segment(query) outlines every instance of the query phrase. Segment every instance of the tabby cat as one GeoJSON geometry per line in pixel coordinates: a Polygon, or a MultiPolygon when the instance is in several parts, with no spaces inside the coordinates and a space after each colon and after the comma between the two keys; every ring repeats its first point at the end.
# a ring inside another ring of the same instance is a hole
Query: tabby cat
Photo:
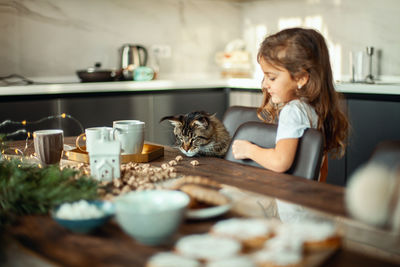
{"type": "Polygon", "coordinates": [[[227,152],[231,139],[228,132],[221,121],[214,114],[212,115],[204,111],[194,111],[184,115],[170,116],[166,116],[159,121],[169,120],[174,127],[174,133],[176,140],[176,145],[182,153],[189,157],[192,157],[196,155],[223,157],[227,152]]]}

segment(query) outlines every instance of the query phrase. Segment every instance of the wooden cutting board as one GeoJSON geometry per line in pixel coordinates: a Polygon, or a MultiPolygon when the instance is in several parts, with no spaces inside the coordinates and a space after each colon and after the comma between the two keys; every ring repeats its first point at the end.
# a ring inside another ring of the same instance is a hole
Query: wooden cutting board
{"type": "MultiPolygon", "coordinates": [[[[144,144],[143,149],[141,154],[135,154],[121,155],[121,163],[135,162],[138,163],[144,163],[152,161],[164,155],[164,148],[165,147],[151,144],[144,144]]],[[[77,148],[64,152],[64,155],[70,160],[85,163],[89,163],[89,156],[87,152],[82,151],[77,148]]],[[[81,147],[84,148],[86,147],[81,147]]]]}

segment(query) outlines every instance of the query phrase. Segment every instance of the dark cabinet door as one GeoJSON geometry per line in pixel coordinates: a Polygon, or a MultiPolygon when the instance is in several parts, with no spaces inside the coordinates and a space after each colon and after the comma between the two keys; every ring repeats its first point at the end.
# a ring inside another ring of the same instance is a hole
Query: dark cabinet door
{"type": "MultiPolygon", "coordinates": [[[[3,123],[0,127],[0,135],[6,135],[11,134],[19,130],[24,130],[31,133],[36,130],[60,128],[61,117],[56,116],[60,114],[57,111],[57,103],[50,99],[45,99],[26,96],[16,98],[2,97],[0,99],[0,123],[3,123]],[[4,121],[9,120],[17,123],[9,123],[4,121]],[[23,120],[27,122],[26,124],[22,124],[23,120]]],[[[20,133],[8,137],[8,139],[17,140],[26,139],[28,133],[20,133]]]]}
{"type": "MultiPolygon", "coordinates": [[[[56,100],[59,103],[58,108],[60,112],[64,112],[73,116],[82,124],[84,128],[92,127],[105,126],[111,127],[114,120],[124,120],[133,119],[148,122],[151,94],[111,94],[97,95],[91,94],[89,95],[85,95],[65,96],[60,99],[56,100]]],[[[67,135],[78,135],[78,130],[77,125],[70,121],[66,121],[62,127],[67,130],[67,135]]],[[[147,130],[150,126],[146,124],[145,139],[149,141],[150,134],[147,130]]]]}
{"type": "MultiPolygon", "coordinates": [[[[174,144],[171,125],[167,122],[159,123],[160,119],[165,116],[185,113],[197,110],[204,110],[211,113],[216,113],[217,117],[221,119],[226,108],[227,98],[227,94],[224,90],[218,89],[201,89],[197,90],[189,89],[187,90],[149,91],[143,91],[126,94],[80,95],[70,96],[66,96],[58,100],[58,107],[60,112],[64,112],[72,115],[81,122],[84,128],[99,126],[111,126],[114,120],[132,119],[144,121],[146,123],[145,134],[145,140],[151,142],[167,145],[174,144]]],[[[70,123],[69,125],[64,125],[70,135],[77,135],[76,127],[70,123]]]]}
{"type": "Polygon", "coordinates": [[[184,114],[189,112],[203,110],[209,113],[214,114],[221,120],[222,120],[223,115],[227,108],[228,99],[228,95],[225,90],[217,89],[203,89],[199,90],[180,90],[154,94],[154,141],[161,144],[168,145],[173,145],[175,141],[173,134],[173,126],[167,121],[160,123],[158,122],[162,117],[171,115],[184,114]]]}
{"type": "Polygon", "coordinates": [[[378,143],[387,140],[400,140],[400,101],[391,101],[396,99],[394,98],[383,99],[381,100],[356,99],[348,98],[348,106],[349,116],[352,128],[352,133],[349,142],[349,146],[347,152],[347,178],[349,179],[354,171],[365,162],[367,162],[378,143]]]}
{"type": "MultiPolygon", "coordinates": [[[[198,89],[155,91],[141,91],[125,93],[114,93],[50,95],[27,97],[8,98],[0,99],[0,122],[8,119],[16,121],[36,121],[49,116],[65,113],[71,115],[74,119],[65,119],[59,118],[50,120],[46,120],[41,123],[24,127],[13,125],[8,125],[0,128],[0,134],[14,131],[18,129],[25,128],[30,131],[41,129],[57,128],[64,129],[64,136],[75,136],[81,134],[84,128],[102,126],[111,126],[114,120],[134,119],[146,122],[145,140],[167,145],[173,144],[172,129],[167,121],[160,125],[159,120],[164,116],[187,113],[192,111],[203,110],[215,115],[221,120],[227,106],[228,90],[218,89],[198,89]]],[[[22,135],[17,139],[24,139],[27,135],[22,135]]]]}

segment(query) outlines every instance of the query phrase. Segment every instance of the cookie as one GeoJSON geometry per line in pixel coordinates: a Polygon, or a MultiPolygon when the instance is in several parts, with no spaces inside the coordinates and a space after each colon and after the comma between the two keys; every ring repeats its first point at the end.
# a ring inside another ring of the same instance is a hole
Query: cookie
{"type": "Polygon", "coordinates": [[[215,235],[233,238],[240,241],[244,247],[245,250],[250,250],[257,249],[263,247],[265,241],[272,237],[273,232],[267,221],[268,220],[260,219],[231,218],[227,220],[219,221],[211,228],[210,233],[215,235]]]}
{"type": "Polygon", "coordinates": [[[229,198],[218,191],[213,189],[208,188],[195,184],[186,184],[181,186],[179,190],[186,193],[187,194],[192,198],[197,201],[200,202],[213,206],[225,205],[229,203],[229,198]]]}
{"type": "Polygon", "coordinates": [[[217,190],[221,189],[221,185],[219,183],[204,177],[198,176],[184,176],[175,182],[173,186],[173,189],[178,189],[182,186],[186,184],[191,184],[202,185],[210,188],[217,189],[217,190]]]}
{"type": "Polygon", "coordinates": [[[264,250],[260,250],[255,253],[251,256],[255,263],[260,267],[298,267],[302,266],[302,262],[303,258],[301,253],[297,251],[284,251],[264,250]]]}
{"type": "Polygon", "coordinates": [[[207,262],[207,261],[223,259],[229,258],[238,255],[242,248],[240,242],[233,239],[222,237],[214,236],[207,234],[199,234],[193,235],[186,236],[182,238],[176,243],[175,248],[177,253],[186,257],[203,261],[207,262]]]}
{"type": "Polygon", "coordinates": [[[256,267],[256,265],[253,260],[246,256],[235,256],[237,257],[232,257],[230,258],[211,261],[205,264],[205,267],[256,267]]]}
{"type": "Polygon", "coordinates": [[[199,267],[202,265],[198,261],[193,259],[187,258],[181,255],[176,254],[171,252],[161,252],[152,256],[148,261],[146,265],[146,267],[199,267]]]}
{"type": "Polygon", "coordinates": [[[337,231],[336,227],[332,223],[326,222],[321,222],[308,220],[300,221],[299,222],[293,223],[282,224],[277,231],[277,235],[285,235],[302,240],[306,251],[314,250],[327,249],[333,249],[338,248],[341,244],[341,238],[337,231]]]}

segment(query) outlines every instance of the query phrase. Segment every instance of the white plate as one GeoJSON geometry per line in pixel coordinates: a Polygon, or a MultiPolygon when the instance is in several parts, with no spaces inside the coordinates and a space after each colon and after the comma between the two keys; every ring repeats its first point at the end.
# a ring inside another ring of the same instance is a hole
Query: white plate
{"type": "Polygon", "coordinates": [[[212,218],[223,214],[227,212],[231,209],[232,205],[232,200],[229,196],[229,203],[225,204],[226,205],[215,206],[207,208],[197,209],[191,209],[187,210],[186,215],[187,218],[192,219],[203,219],[212,218]]]}

